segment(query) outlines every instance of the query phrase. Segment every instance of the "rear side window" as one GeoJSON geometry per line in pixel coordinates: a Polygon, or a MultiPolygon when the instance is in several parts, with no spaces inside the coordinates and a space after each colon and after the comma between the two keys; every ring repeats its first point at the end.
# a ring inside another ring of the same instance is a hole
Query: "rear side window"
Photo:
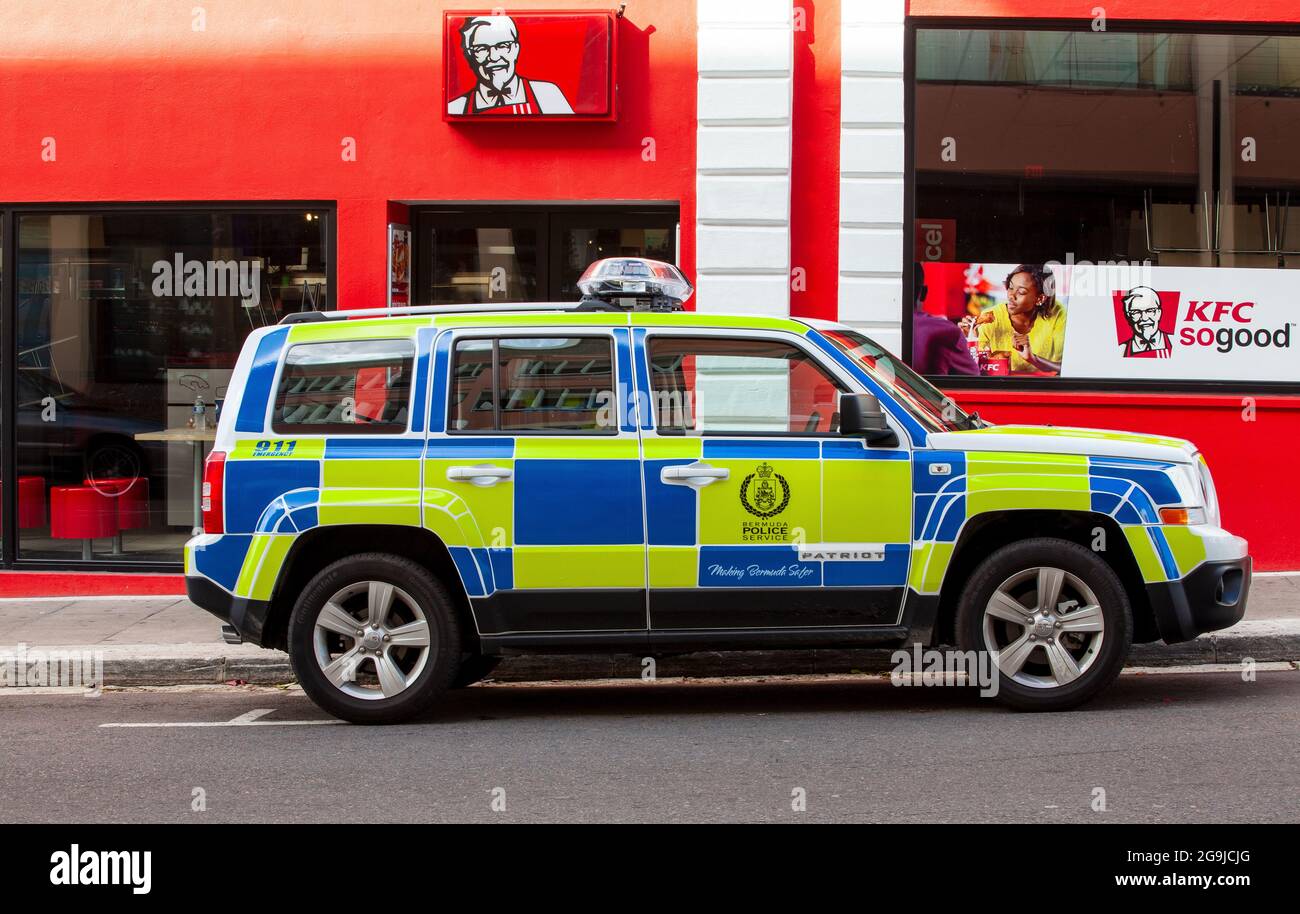
{"type": "Polygon", "coordinates": [[[604,336],[477,339],[459,339],[454,349],[449,432],[562,432],[592,434],[617,434],[612,338],[604,336]]]}
{"type": "Polygon", "coordinates": [[[288,351],[275,402],[272,427],[275,432],[306,434],[367,434],[403,432],[407,429],[411,381],[415,350],[411,340],[358,340],[293,345],[288,351]]]}

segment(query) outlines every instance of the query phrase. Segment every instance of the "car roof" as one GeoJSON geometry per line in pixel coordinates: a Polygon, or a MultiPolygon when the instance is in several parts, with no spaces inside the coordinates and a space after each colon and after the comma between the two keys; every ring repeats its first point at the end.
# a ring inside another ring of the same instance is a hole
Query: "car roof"
{"type": "Polygon", "coordinates": [[[522,308],[473,310],[452,306],[440,311],[439,307],[414,309],[394,309],[392,314],[376,314],[372,311],[356,312],[368,316],[355,318],[346,310],[319,313],[325,316],[316,319],[289,323],[289,339],[294,342],[385,337],[395,332],[410,333],[419,328],[455,329],[470,328],[497,329],[567,327],[685,327],[707,329],[755,329],[776,330],[806,334],[811,323],[800,319],[753,314],[681,312],[578,311],[572,303],[550,309],[544,304],[522,308]]]}

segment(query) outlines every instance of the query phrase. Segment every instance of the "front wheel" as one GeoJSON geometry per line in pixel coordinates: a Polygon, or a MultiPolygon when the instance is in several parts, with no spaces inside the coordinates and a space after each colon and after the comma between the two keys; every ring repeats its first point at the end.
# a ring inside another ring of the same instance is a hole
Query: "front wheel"
{"type": "Polygon", "coordinates": [[[1129,651],[1132,634],[1132,618],[1129,600],[1119,577],[1101,557],[1074,542],[1041,537],[1011,544],[993,553],[972,573],[959,603],[956,628],[960,648],[992,654],[998,677],[997,698],[1005,704],[1023,710],[1046,711],[1067,710],[1093,698],[1117,678],[1129,651]]]}
{"type": "Polygon", "coordinates": [[[288,643],[293,668],[305,692],[323,709],[336,716],[355,723],[396,723],[425,711],[450,687],[459,666],[461,646],[455,611],[445,588],[424,568],[411,560],[387,554],[371,553],[344,558],[326,567],[310,581],[298,600],[290,620],[288,643]]]}

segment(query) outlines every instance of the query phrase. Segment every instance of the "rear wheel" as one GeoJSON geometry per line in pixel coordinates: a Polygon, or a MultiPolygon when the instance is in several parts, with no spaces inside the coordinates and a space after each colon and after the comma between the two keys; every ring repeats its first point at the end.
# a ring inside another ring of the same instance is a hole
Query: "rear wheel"
{"type": "Polygon", "coordinates": [[[372,552],[346,558],[327,566],[309,582],[296,603],[289,625],[289,651],[294,670],[305,692],[323,709],[340,718],[357,723],[395,723],[426,711],[451,685],[460,662],[460,635],[452,602],[444,587],[423,567],[408,559],[372,552]]]}
{"type": "Polygon", "coordinates": [[[1023,710],[1064,710],[1088,701],[1116,679],[1127,656],[1132,636],[1131,606],[1120,579],[1105,561],[1084,547],[1065,540],[1042,538],[1013,543],[997,551],[979,566],[968,581],[959,604],[956,627],[960,648],[993,654],[998,675],[997,697],[1005,704],[1023,710]]]}

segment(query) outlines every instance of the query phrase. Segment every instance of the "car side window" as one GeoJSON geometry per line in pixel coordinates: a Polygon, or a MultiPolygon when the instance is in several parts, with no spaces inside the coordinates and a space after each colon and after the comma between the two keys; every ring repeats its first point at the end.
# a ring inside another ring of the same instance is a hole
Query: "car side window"
{"type": "Polygon", "coordinates": [[[812,356],[799,347],[783,340],[758,338],[700,338],[663,335],[650,337],[648,346],[654,414],[660,434],[693,432],[707,434],[832,434],[838,429],[838,394],[844,389],[812,356]]]}
{"type": "Polygon", "coordinates": [[[612,338],[604,337],[511,337],[458,339],[453,352],[449,432],[565,432],[587,434],[617,434],[617,407],[615,396],[612,338]]]}
{"type": "Polygon", "coordinates": [[[274,405],[271,429],[278,433],[301,434],[372,434],[404,432],[407,427],[415,347],[411,340],[357,340],[300,344],[292,346],[287,353],[274,405]]]}

